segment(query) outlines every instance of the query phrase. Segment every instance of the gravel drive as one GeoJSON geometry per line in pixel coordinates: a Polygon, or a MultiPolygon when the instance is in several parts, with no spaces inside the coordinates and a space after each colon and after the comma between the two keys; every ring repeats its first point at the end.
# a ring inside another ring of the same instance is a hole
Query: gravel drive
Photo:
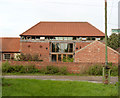
{"type": "MultiPolygon", "coordinates": [[[[1,77],[8,78],[14,78],[29,79],[34,79],[49,80],[53,80],[68,81],[86,81],[96,83],[102,83],[102,76],[53,76],[55,75],[51,76],[46,75],[42,76],[37,76],[25,75],[27,76],[23,75],[5,75],[1,77]]],[[[118,77],[111,77],[110,82],[112,83],[116,83],[118,81],[118,77]]]]}

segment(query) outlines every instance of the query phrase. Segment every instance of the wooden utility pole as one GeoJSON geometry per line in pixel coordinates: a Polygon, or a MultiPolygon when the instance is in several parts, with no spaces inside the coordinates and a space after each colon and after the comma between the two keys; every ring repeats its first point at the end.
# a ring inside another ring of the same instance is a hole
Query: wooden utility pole
{"type": "Polygon", "coordinates": [[[105,66],[103,68],[103,72],[104,84],[108,84],[110,81],[110,68],[108,66],[108,57],[107,53],[108,55],[107,50],[107,0],[105,0],[105,66]]]}
{"type": "Polygon", "coordinates": [[[107,0],[105,0],[105,65],[107,66],[108,65],[108,61],[107,48],[107,0]]]}

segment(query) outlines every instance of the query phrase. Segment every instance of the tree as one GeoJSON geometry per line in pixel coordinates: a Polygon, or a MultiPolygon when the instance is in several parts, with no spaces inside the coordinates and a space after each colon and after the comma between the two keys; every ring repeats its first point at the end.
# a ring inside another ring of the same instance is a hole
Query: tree
{"type": "Polygon", "coordinates": [[[116,50],[119,46],[120,48],[120,43],[119,45],[120,41],[120,34],[113,33],[109,36],[108,41],[108,46],[116,50]]]}

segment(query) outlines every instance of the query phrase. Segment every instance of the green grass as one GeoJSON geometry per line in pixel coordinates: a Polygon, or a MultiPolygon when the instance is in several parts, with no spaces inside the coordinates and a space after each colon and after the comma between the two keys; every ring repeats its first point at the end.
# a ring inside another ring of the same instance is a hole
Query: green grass
{"type": "Polygon", "coordinates": [[[73,81],[58,81],[44,80],[28,79],[3,79],[3,89],[2,87],[3,96],[117,96],[118,92],[118,87],[116,85],[112,84],[107,85],[94,83],[85,82],[73,81]]]}

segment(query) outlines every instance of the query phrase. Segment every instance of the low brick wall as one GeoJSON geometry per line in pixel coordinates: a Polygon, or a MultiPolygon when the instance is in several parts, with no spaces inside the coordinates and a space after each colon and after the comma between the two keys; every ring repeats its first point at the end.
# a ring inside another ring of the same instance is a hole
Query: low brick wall
{"type": "MultiPolygon", "coordinates": [[[[102,63],[93,63],[95,64],[91,63],[83,63],[69,62],[58,62],[60,63],[52,62],[43,62],[29,61],[10,61],[8,62],[12,65],[35,65],[37,69],[38,67],[40,69],[46,67],[47,66],[51,66],[49,65],[61,67],[66,66],[68,71],[68,72],[73,73],[81,73],[88,69],[89,67],[95,65],[96,64],[101,65],[105,65],[102,63]]],[[[116,63],[115,65],[117,65],[116,63]]]]}

